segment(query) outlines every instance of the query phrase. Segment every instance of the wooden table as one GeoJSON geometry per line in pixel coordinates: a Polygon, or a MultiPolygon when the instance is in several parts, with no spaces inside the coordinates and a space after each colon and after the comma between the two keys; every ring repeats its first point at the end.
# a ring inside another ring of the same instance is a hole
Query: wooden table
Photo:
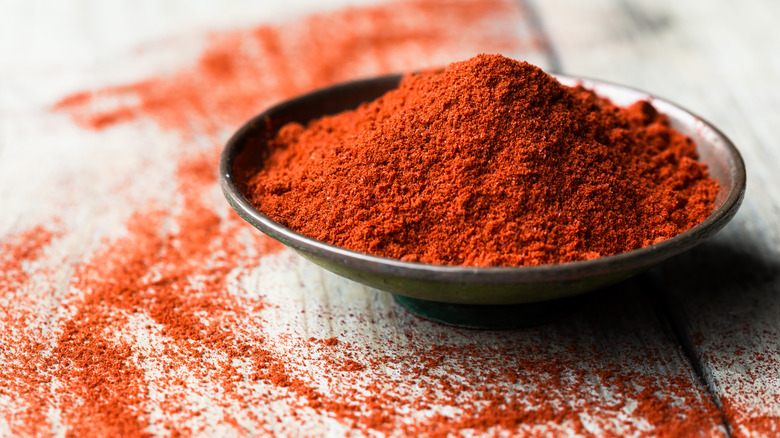
{"type": "Polygon", "coordinates": [[[76,0],[46,6],[10,1],[0,19],[0,329],[0,435],[256,435],[443,434],[454,431],[477,435],[778,436],[780,429],[780,184],[774,170],[780,160],[780,70],[777,2],[526,1],[428,0],[348,6],[295,0],[272,6],[258,2],[99,3],[76,0]],[[482,52],[499,52],[556,71],[634,86],[679,103],[718,126],[741,150],[748,172],[748,191],[740,213],[717,237],[637,278],[590,295],[574,315],[524,331],[482,332],[448,327],[415,318],[388,296],[323,271],[261,236],[231,213],[216,184],[217,157],[222,144],[243,119],[284,98],[347,79],[446,64],[482,52]]]}

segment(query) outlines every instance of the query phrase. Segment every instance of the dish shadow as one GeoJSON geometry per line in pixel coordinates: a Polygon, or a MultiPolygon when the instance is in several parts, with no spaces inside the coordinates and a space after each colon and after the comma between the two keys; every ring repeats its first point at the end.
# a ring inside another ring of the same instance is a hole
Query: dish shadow
{"type": "Polygon", "coordinates": [[[730,233],[710,240],[689,252],[678,256],[654,272],[657,289],[667,302],[672,316],[684,327],[706,323],[710,327],[717,326],[719,330],[727,330],[731,326],[736,329],[746,324],[765,323],[776,326],[780,309],[780,263],[768,248],[764,250],[756,236],[742,234],[737,236],[730,233]]]}

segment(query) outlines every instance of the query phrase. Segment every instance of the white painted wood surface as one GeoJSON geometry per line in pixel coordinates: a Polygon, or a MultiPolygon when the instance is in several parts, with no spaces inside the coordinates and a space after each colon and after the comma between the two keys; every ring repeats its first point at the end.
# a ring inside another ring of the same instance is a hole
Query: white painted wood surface
{"type": "Polygon", "coordinates": [[[748,176],[746,197],[741,210],[732,223],[707,244],[662,266],[655,274],[654,290],[665,299],[665,308],[678,327],[682,342],[693,356],[718,403],[722,403],[732,434],[743,436],[775,436],[780,434],[780,182],[777,171],[780,160],[780,64],[776,61],[780,48],[780,31],[775,24],[780,17],[780,5],[774,2],[750,1],[737,5],[724,2],[672,1],[650,2],[588,2],[546,1],[537,3],[565,72],[607,79],[641,88],[676,101],[718,126],[737,145],[745,160],[748,176]]]}
{"type": "MultiPolygon", "coordinates": [[[[315,386],[327,389],[333,398],[367,404],[367,397],[347,396],[345,387],[371,391],[364,381],[385,380],[400,399],[381,408],[397,412],[398,434],[404,421],[424,421],[429,412],[413,405],[422,378],[407,371],[422,366],[426,355],[452,362],[421,377],[444,385],[462,379],[495,380],[497,393],[535,408],[561,409],[557,421],[534,422],[532,416],[509,429],[516,434],[674,434],[672,423],[701,414],[716,415],[695,423],[701,435],[775,436],[780,433],[780,185],[774,172],[780,151],[780,67],[775,54],[780,52],[779,7],[771,1],[728,2],[586,2],[554,0],[533,3],[536,14],[517,25],[525,29],[542,29],[539,48],[511,54],[560,71],[635,86],[682,104],[719,126],[742,151],[748,170],[748,192],[743,208],[733,222],[711,242],[639,278],[595,294],[573,316],[538,328],[498,333],[459,330],[419,320],[397,306],[389,296],[336,277],[285,251],[265,258],[259,266],[236,281],[233,293],[269,303],[256,326],[247,318],[248,334],[270,340],[269,348],[315,386]],[[328,382],[330,367],[306,341],[310,337],[348,342],[360,362],[397,357],[397,362],[361,371],[364,383],[328,382]],[[659,418],[641,404],[644,386],[663,409],[659,418]],[[461,356],[451,348],[444,357],[432,350],[461,345],[475,348],[461,356]],[[512,383],[492,376],[513,370],[519,379],[512,383]],[[538,373],[543,364],[560,364],[556,372],[538,373]]],[[[23,289],[3,290],[2,310],[7,314],[32,309],[44,336],[55,338],[81,292],[69,287],[74,266],[89,259],[107,240],[122,238],[128,218],[146,201],[169,202],[179,198],[173,176],[181,144],[180,133],[168,132],[149,121],[123,124],[98,132],[82,129],[65,115],[49,111],[53,102],[67,94],[169,73],[192,64],[206,43],[205,32],[300,19],[315,8],[310,1],[284,2],[285,9],[255,2],[147,2],[113,2],[111,7],[75,0],[54,10],[46,2],[8,2],[0,21],[0,235],[0,242],[11,242],[11,234],[58,217],[66,230],[40,261],[24,266],[33,276],[23,289]],[[53,270],[56,288],[43,287],[50,278],[53,270]]],[[[188,424],[196,434],[349,434],[351,426],[325,411],[303,410],[304,421],[292,414],[296,406],[287,390],[260,382],[250,389],[272,393],[275,403],[241,393],[255,404],[250,407],[200,406],[204,415],[188,424]],[[251,413],[270,422],[262,428],[243,417],[251,413]]],[[[20,434],[15,413],[24,408],[13,395],[0,393],[0,435],[20,434]]],[[[10,366],[15,327],[4,319],[0,328],[0,366],[10,366]]],[[[116,331],[135,338],[144,349],[160,340],[142,325],[116,326],[116,331]]],[[[66,433],[68,414],[54,409],[47,413],[53,436],[66,433]]],[[[223,217],[229,210],[215,186],[203,193],[204,201],[223,217]]],[[[433,409],[459,417],[445,397],[433,398],[433,409]]],[[[148,431],[164,435],[163,419],[151,417],[148,431]]],[[[159,372],[152,360],[142,363],[149,374],[159,372]]],[[[337,10],[349,1],[315,7],[337,10]]],[[[45,389],[57,393],[55,382],[45,389]]]]}

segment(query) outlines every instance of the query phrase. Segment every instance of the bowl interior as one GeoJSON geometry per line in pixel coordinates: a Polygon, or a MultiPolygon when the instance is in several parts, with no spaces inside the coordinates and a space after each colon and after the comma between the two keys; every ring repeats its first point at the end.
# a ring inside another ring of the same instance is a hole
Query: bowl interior
{"type": "Polygon", "coordinates": [[[303,123],[317,117],[357,107],[360,103],[373,100],[397,86],[401,76],[393,75],[337,85],[290,100],[269,109],[248,122],[231,138],[222,154],[220,165],[220,182],[227,199],[239,215],[263,232],[285,244],[306,258],[340,275],[373,287],[414,299],[463,304],[519,304],[558,299],[579,294],[623,280],[696,245],[722,228],[735,214],[744,195],[745,183],[745,168],[739,153],[728,139],[709,123],[672,103],[637,90],[603,82],[563,76],[555,76],[566,85],[581,84],[621,106],[648,99],[659,111],[668,115],[674,127],[692,137],[697,144],[701,162],[707,163],[711,175],[721,186],[713,213],[702,223],[675,237],[651,246],[620,254],[591,260],[552,265],[521,267],[494,267],[484,268],[434,265],[401,261],[359,253],[311,239],[278,224],[257,210],[244,196],[248,179],[262,165],[267,152],[266,143],[280,127],[291,121],[303,123]]]}

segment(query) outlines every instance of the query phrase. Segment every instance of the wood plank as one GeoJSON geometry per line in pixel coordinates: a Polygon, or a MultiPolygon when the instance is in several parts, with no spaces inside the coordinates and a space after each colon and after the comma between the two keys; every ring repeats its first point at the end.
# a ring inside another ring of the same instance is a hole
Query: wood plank
{"type": "Polygon", "coordinates": [[[780,183],[776,171],[780,133],[779,92],[776,83],[780,68],[774,60],[780,49],[780,32],[774,22],[780,11],[776,3],[764,1],[743,2],[737,9],[723,2],[600,2],[583,6],[574,1],[538,2],[544,24],[553,36],[567,72],[584,74],[633,85],[672,99],[702,115],[728,134],[744,156],[748,172],[748,192],[743,206],[733,223],[708,244],[663,266],[656,274],[657,291],[667,297],[667,307],[685,343],[723,409],[734,436],[776,436],[780,431],[780,381],[777,377],[780,355],[780,204],[780,183]]]}
{"type": "MultiPolygon", "coordinates": [[[[214,87],[192,94],[192,85],[206,79],[201,63],[173,75],[167,66],[147,85],[73,96],[52,115],[39,94],[22,101],[24,112],[4,113],[0,165],[0,198],[5,210],[0,222],[3,249],[0,306],[0,434],[133,433],[254,434],[441,433],[461,429],[474,434],[646,435],[725,434],[720,415],[644,286],[646,276],[593,295],[572,316],[538,328],[503,332],[485,332],[456,329],[420,320],[396,305],[388,294],[365,288],[327,273],[261,237],[229,211],[213,178],[218,150],[238,121],[224,118],[248,95],[260,106],[323,83],[323,77],[306,77],[317,57],[294,56],[265,41],[242,52],[253,63],[273,58],[286,70],[250,70],[254,81],[272,84],[235,89],[214,87]],[[292,92],[278,84],[294,81],[292,92]]],[[[549,53],[539,51],[535,25],[514,2],[428,2],[392,3],[391,11],[414,17],[403,25],[387,20],[388,10],[369,7],[237,34],[242,42],[257,34],[283,36],[276,41],[312,41],[307,26],[357,23],[386,23],[340,42],[345,51],[320,68],[339,66],[328,81],[462,58],[478,51],[513,50],[518,56],[549,61],[549,53]],[[515,44],[506,45],[506,31],[514,29],[515,44]],[[387,45],[369,46],[356,44],[368,40],[387,45]]],[[[99,84],[112,82],[116,58],[132,69],[134,53],[127,53],[89,70],[99,84]]],[[[96,43],[108,32],[120,29],[132,40],[132,29],[111,26],[111,20],[88,26],[96,43]]],[[[164,59],[192,41],[164,40],[150,59],[164,59]]],[[[79,5],[71,10],[85,20],[107,18],[79,5]]]]}

